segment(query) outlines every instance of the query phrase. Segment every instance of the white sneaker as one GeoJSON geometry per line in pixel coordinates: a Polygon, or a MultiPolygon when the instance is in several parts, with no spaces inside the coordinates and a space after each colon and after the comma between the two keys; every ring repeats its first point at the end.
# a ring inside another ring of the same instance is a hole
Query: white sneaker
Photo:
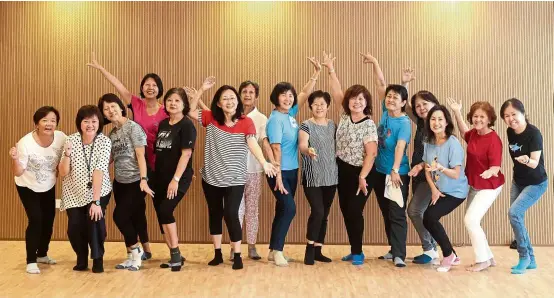
{"type": "Polygon", "coordinates": [[[276,265],[281,267],[285,267],[288,266],[288,262],[287,261],[283,255],[284,254],[280,251],[274,251],[273,253],[275,264],[276,265]]]}
{"type": "Polygon", "coordinates": [[[115,266],[115,269],[127,269],[131,266],[132,262],[132,253],[128,253],[127,255],[127,259],[123,262],[115,266]]]}
{"type": "Polygon", "coordinates": [[[140,246],[137,246],[137,247],[131,250],[132,259],[131,260],[131,264],[128,268],[128,270],[133,271],[138,271],[140,268],[142,264],[142,256],[144,253],[140,246]]]}
{"type": "Polygon", "coordinates": [[[37,263],[28,263],[26,267],[26,272],[30,274],[40,274],[40,271],[38,267],[37,263]]]}

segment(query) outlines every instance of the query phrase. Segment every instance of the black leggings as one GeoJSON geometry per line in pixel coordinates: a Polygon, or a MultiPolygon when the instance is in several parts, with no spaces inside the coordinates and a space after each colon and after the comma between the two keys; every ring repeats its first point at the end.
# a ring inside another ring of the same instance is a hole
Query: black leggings
{"type": "MultiPolygon", "coordinates": [[[[342,212],[351,248],[351,254],[362,254],[362,244],[364,228],[364,224],[363,211],[369,195],[374,187],[375,181],[371,177],[371,173],[366,178],[368,195],[364,195],[361,190],[357,195],[359,177],[362,167],[354,166],[347,163],[337,158],[338,170],[338,176],[339,182],[338,187],[339,203],[341,211],[342,212]]],[[[372,173],[375,171],[373,168],[372,173]]]]}
{"type": "MultiPolygon", "coordinates": [[[[82,265],[87,263],[88,253],[89,252],[88,248],[90,245],[91,259],[95,259],[102,258],[104,254],[104,244],[107,233],[106,231],[105,218],[104,215],[99,221],[93,221],[88,213],[92,203],[87,204],[89,205],[78,207],[70,208],[66,210],[68,217],[68,227],[67,234],[72,247],[77,256],[77,264],[82,265]]],[[[112,193],[100,198],[102,211],[105,216],[105,208],[109,201],[111,194],[112,193]]]]}
{"type": "Polygon", "coordinates": [[[25,235],[26,245],[26,258],[27,264],[32,263],[36,263],[38,257],[43,257],[47,255],[49,245],[53,230],[53,224],[55,216],[55,186],[45,192],[37,193],[26,187],[16,186],[19,195],[28,218],[28,224],[25,235]]]}
{"type": "Polygon", "coordinates": [[[327,229],[328,217],[336,191],[336,185],[331,186],[307,187],[304,182],[303,188],[311,210],[307,226],[307,240],[323,244],[326,234],[327,229]]]}
{"type": "Polygon", "coordinates": [[[175,223],[175,219],[173,213],[178,204],[182,199],[190,186],[192,178],[188,176],[184,176],[180,179],[186,179],[185,182],[184,192],[180,190],[178,191],[176,196],[172,199],[167,199],[167,189],[170,183],[160,183],[155,186],[154,193],[153,202],[157,217],[160,229],[162,234],[164,234],[162,225],[175,223]]]}
{"type": "Polygon", "coordinates": [[[402,193],[404,203],[402,209],[396,202],[384,197],[386,175],[373,170],[370,176],[373,181],[375,186],[374,189],[378,204],[382,214],[388,243],[391,247],[391,253],[394,257],[398,257],[405,261],[406,253],[407,225],[406,208],[409,192],[409,187],[410,177],[407,175],[400,175],[403,184],[400,188],[402,193]]]}
{"type": "Polygon", "coordinates": [[[120,183],[115,180],[113,182],[113,191],[116,204],[113,215],[113,219],[124,238],[126,246],[129,247],[137,243],[139,237],[142,243],[146,243],[149,242],[147,230],[147,221],[145,211],[146,208],[145,199],[146,194],[140,190],[140,180],[132,183],[120,183]]]}
{"type": "Polygon", "coordinates": [[[238,212],[244,191],[244,185],[231,186],[227,187],[217,187],[209,184],[202,179],[202,185],[207,203],[209,215],[209,227],[211,235],[222,235],[222,218],[224,219],[227,226],[231,242],[242,241],[242,229],[240,224],[238,212]]]}
{"type": "Polygon", "coordinates": [[[445,196],[438,199],[435,205],[430,205],[425,212],[423,218],[423,223],[425,227],[440,246],[444,257],[450,256],[454,251],[453,247],[445,230],[440,221],[442,217],[447,215],[463,203],[465,199],[458,198],[445,194],[445,196]]]}

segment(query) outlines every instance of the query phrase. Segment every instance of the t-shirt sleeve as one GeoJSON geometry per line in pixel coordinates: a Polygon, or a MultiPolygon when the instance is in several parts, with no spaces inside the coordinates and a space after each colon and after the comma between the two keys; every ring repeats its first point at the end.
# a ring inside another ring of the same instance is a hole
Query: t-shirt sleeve
{"type": "Polygon", "coordinates": [[[266,131],[270,144],[280,144],[282,140],[283,136],[283,127],[282,123],[275,118],[270,118],[268,121],[266,131]]]}
{"type": "Polygon", "coordinates": [[[424,150],[423,152],[422,161],[426,163],[426,164],[430,164],[429,160],[427,156],[428,156],[428,144],[424,142],[423,143],[424,150]]]}
{"type": "Polygon", "coordinates": [[[211,111],[207,110],[198,109],[198,119],[202,124],[203,127],[206,127],[212,122],[213,118],[211,111]]]}
{"type": "Polygon", "coordinates": [[[543,140],[541,132],[537,129],[533,129],[533,134],[530,140],[529,147],[530,152],[541,151],[543,150],[543,140]]]}
{"type": "Polygon", "coordinates": [[[309,127],[306,123],[307,122],[303,122],[300,126],[300,130],[305,132],[309,135],[310,134],[309,127]]]}
{"type": "Polygon", "coordinates": [[[382,110],[383,114],[385,112],[387,112],[386,106],[385,103],[385,99],[383,99],[381,100],[382,106],[382,110]]]}
{"type": "Polygon", "coordinates": [[[295,117],[298,113],[298,104],[294,105],[289,111],[289,115],[293,117],[295,117]]]}
{"type": "Polygon", "coordinates": [[[18,160],[23,168],[25,168],[27,167],[28,159],[28,154],[24,139],[23,138],[17,143],[16,147],[19,155],[19,159],[18,160]]]}
{"type": "Polygon", "coordinates": [[[493,132],[495,134],[493,139],[491,140],[491,144],[489,145],[488,154],[488,158],[490,166],[499,166],[500,168],[502,161],[502,143],[500,139],[496,134],[497,133],[493,132]]]}
{"type": "Polygon", "coordinates": [[[398,136],[398,140],[403,140],[408,144],[410,143],[411,137],[411,123],[409,119],[409,118],[406,117],[405,121],[402,122],[398,136]]]}
{"type": "Polygon", "coordinates": [[[449,163],[448,166],[449,168],[453,168],[457,166],[461,166],[463,165],[464,157],[464,152],[462,147],[458,140],[454,138],[455,139],[452,139],[450,147],[449,145],[448,159],[449,163]]]}
{"type": "Polygon", "coordinates": [[[197,133],[195,128],[191,121],[186,121],[179,133],[180,133],[181,144],[180,145],[181,149],[194,149],[196,138],[197,133]]]}
{"type": "Polygon", "coordinates": [[[264,119],[263,123],[260,127],[259,135],[259,139],[260,141],[267,137],[266,130],[267,123],[267,119],[264,119]]]}
{"type": "Polygon", "coordinates": [[[144,147],[147,145],[146,135],[144,131],[138,124],[134,123],[131,127],[131,130],[130,137],[133,148],[137,148],[144,147]]]}
{"type": "Polygon", "coordinates": [[[256,130],[255,125],[252,119],[248,117],[244,117],[243,120],[244,121],[243,128],[244,131],[243,132],[245,135],[246,139],[250,138],[251,137],[256,137],[256,130]]]}
{"type": "Polygon", "coordinates": [[[378,142],[377,127],[376,129],[375,123],[371,120],[366,120],[365,122],[367,123],[364,128],[363,144],[365,145],[366,144],[370,142],[378,142]]]}
{"type": "Polygon", "coordinates": [[[108,137],[103,136],[97,145],[99,149],[95,150],[96,158],[97,162],[96,162],[93,170],[99,170],[105,173],[109,172],[109,168],[111,149],[111,141],[108,137]]]}
{"type": "Polygon", "coordinates": [[[464,135],[464,140],[467,141],[465,142],[469,144],[469,142],[473,132],[474,132],[474,129],[470,129],[472,130],[468,130],[464,135]]]}
{"type": "Polygon", "coordinates": [[[131,98],[131,108],[133,112],[133,114],[137,114],[140,111],[144,110],[145,104],[145,102],[140,98],[135,95],[132,95],[131,98]]]}

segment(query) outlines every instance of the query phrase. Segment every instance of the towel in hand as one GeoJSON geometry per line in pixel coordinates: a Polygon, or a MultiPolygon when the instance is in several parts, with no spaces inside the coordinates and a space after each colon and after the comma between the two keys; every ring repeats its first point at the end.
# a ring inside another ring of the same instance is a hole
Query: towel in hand
{"type": "Polygon", "coordinates": [[[404,208],[404,202],[402,192],[400,188],[401,187],[396,187],[392,184],[392,180],[390,175],[387,175],[386,178],[385,185],[385,189],[384,196],[390,200],[395,202],[398,204],[400,208],[404,208]]]}

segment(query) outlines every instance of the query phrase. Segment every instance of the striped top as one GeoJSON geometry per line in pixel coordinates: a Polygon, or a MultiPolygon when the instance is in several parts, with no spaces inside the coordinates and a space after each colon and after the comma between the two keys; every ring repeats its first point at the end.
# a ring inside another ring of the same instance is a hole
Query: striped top
{"type": "Polygon", "coordinates": [[[220,187],[224,187],[242,185],[246,184],[248,146],[246,140],[251,137],[256,137],[256,130],[252,119],[242,116],[238,119],[232,127],[221,125],[214,119],[211,111],[207,110],[199,110],[198,119],[206,129],[205,145],[204,164],[201,170],[202,179],[207,183],[213,186],[220,187]]]}
{"type": "Polygon", "coordinates": [[[327,125],[320,125],[306,119],[301,125],[300,129],[309,135],[308,145],[316,150],[317,157],[313,159],[308,155],[302,154],[302,165],[303,185],[307,187],[311,187],[330,186],[338,184],[338,170],[336,162],[335,141],[335,125],[332,120],[328,120],[327,125]]]}

